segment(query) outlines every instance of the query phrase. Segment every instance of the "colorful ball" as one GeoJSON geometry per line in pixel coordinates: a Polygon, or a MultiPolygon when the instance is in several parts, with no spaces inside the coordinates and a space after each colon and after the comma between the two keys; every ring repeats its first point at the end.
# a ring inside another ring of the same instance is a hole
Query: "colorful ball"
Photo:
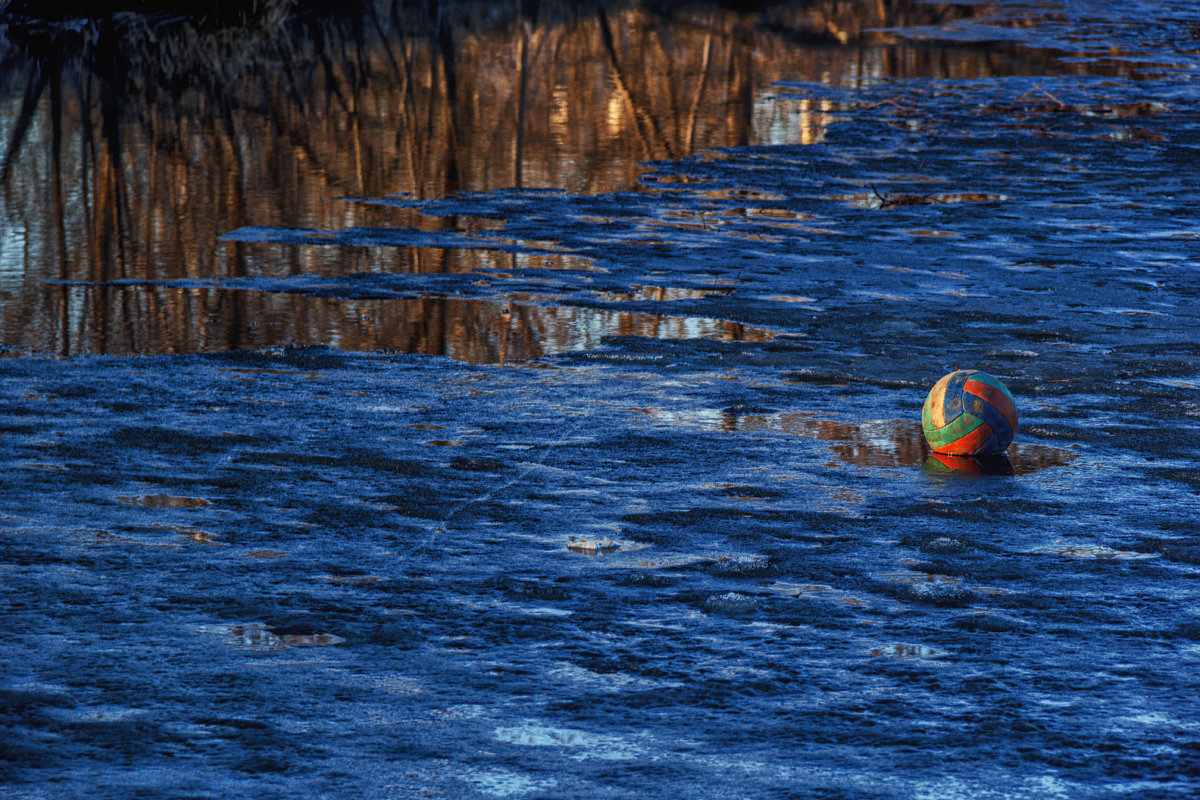
{"type": "Polygon", "coordinates": [[[929,392],[922,413],[922,425],[926,440],[934,452],[952,455],[974,456],[1001,453],[1011,444],[1018,426],[1017,412],[1011,392],[995,376],[975,370],[960,370],[942,377],[929,392]]]}

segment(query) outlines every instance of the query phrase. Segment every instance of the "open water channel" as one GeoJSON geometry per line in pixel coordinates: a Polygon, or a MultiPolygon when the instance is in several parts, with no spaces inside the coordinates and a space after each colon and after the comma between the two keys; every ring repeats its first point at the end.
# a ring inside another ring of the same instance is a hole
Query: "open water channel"
{"type": "Polygon", "coordinates": [[[5,798],[1185,798],[1200,788],[1200,6],[1172,0],[936,3],[815,1],[788,3],[357,3],[351,9],[266,1],[240,20],[138,13],[45,20],[13,2],[0,25],[0,779],[5,798]],[[934,380],[960,366],[1000,375],[1017,397],[1021,428],[1004,464],[946,464],[930,456],[920,433],[920,405],[934,380]]]}

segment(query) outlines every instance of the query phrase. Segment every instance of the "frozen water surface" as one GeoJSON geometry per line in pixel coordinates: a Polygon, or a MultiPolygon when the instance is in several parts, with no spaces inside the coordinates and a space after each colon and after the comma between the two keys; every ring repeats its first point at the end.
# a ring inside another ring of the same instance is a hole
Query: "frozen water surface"
{"type": "Polygon", "coordinates": [[[301,9],[214,32],[176,17],[116,17],[117,23],[8,20],[0,108],[5,140],[0,226],[0,550],[0,779],[5,797],[920,798],[1189,797],[1200,791],[1200,328],[1199,10],[1162,2],[767,4],[745,13],[705,4],[514,8],[450,3],[437,15],[380,2],[343,17],[301,9]],[[968,365],[1000,375],[1017,397],[1021,431],[1006,460],[963,464],[930,456],[918,426],[924,394],[941,374],[968,365]],[[151,41],[174,43],[177,63],[156,61],[151,41]],[[114,62],[107,41],[138,55],[114,62]]]}

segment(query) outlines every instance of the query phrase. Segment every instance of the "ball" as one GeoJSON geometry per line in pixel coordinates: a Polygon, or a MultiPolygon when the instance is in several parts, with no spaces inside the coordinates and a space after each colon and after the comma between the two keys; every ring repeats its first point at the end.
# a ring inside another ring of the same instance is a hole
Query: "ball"
{"type": "Polygon", "coordinates": [[[1016,433],[1018,422],[1016,407],[1011,393],[1000,380],[989,374],[974,370],[958,370],[941,378],[930,391],[922,410],[922,426],[926,440],[935,453],[969,456],[1001,453],[1010,445],[1016,433]]]}

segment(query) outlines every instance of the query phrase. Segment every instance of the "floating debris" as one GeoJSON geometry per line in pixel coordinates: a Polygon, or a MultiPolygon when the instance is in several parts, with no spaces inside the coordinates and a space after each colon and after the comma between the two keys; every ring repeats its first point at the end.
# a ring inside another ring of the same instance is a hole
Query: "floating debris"
{"type": "Polygon", "coordinates": [[[322,576],[323,579],[331,583],[340,584],[367,584],[379,582],[382,578],[372,575],[346,575],[330,574],[322,576]]]}
{"type": "Polygon", "coordinates": [[[260,623],[248,623],[244,624],[222,624],[202,625],[197,628],[201,632],[220,636],[225,644],[236,649],[252,652],[275,652],[296,647],[331,646],[343,643],[346,639],[329,633],[277,631],[270,626],[260,623]]]}
{"type": "Polygon", "coordinates": [[[247,551],[244,555],[249,558],[264,560],[271,560],[285,558],[291,554],[287,551],[274,549],[255,549],[247,551]]]}
{"type": "Polygon", "coordinates": [[[576,729],[556,727],[533,722],[520,725],[495,728],[493,736],[497,741],[507,744],[530,747],[578,748],[580,752],[573,757],[580,759],[621,760],[635,758],[642,752],[642,748],[624,737],[597,733],[576,729]]]}
{"type": "Polygon", "coordinates": [[[770,561],[766,556],[756,555],[724,555],[717,558],[710,566],[708,571],[712,574],[721,577],[757,577],[767,574],[770,570],[770,561]]]}
{"type": "Polygon", "coordinates": [[[945,658],[949,653],[938,649],[924,645],[899,643],[891,643],[871,648],[868,652],[869,656],[902,659],[925,660],[945,658]]]}
{"type": "Polygon", "coordinates": [[[211,501],[203,498],[174,496],[165,494],[150,494],[152,495],[120,496],[116,498],[117,502],[124,505],[148,508],[169,509],[206,507],[212,505],[211,501]]]}
{"type": "Polygon", "coordinates": [[[920,550],[927,553],[939,555],[957,554],[969,549],[960,541],[952,537],[944,536],[938,536],[920,545],[920,550]]]}
{"type": "Polygon", "coordinates": [[[1030,554],[1042,554],[1063,556],[1072,558],[1102,560],[1143,560],[1157,558],[1161,554],[1119,550],[1103,546],[1081,546],[1055,545],[1034,548],[1026,552],[1030,554]]]}
{"type": "Polygon", "coordinates": [[[752,614],[758,610],[758,602],[754,597],[736,592],[730,592],[722,594],[709,596],[704,603],[704,610],[710,613],[728,616],[743,616],[752,614]]]}
{"type": "Polygon", "coordinates": [[[891,209],[909,206],[928,205],[948,205],[966,203],[996,203],[1011,200],[1008,196],[996,193],[966,192],[929,194],[899,193],[890,194],[882,193],[875,187],[871,186],[871,192],[846,195],[831,195],[824,199],[843,202],[855,208],[872,209],[891,209]]]}
{"type": "Polygon", "coordinates": [[[567,549],[573,552],[585,553],[595,555],[614,551],[620,548],[621,544],[606,536],[598,540],[581,540],[573,537],[568,541],[567,549]]]}
{"type": "Polygon", "coordinates": [[[941,574],[916,571],[903,571],[876,575],[876,577],[884,582],[909,585],[930,584],[957,584],[962,580],[954,576],[941,574]]]}

